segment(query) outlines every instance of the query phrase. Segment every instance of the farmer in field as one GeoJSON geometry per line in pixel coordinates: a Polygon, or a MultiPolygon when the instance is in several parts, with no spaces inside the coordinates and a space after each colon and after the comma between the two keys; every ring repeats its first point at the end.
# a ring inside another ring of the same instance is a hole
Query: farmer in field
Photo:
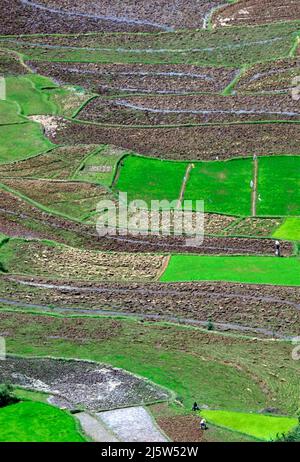
{"type": "Polygon", "coordinates": [[[281,256],[281,252],[280,243],[277,239],[275,242],[275,254],[278,258],[279,257],[281,256]]]}
{"type": "Polygon", "coordinates": [[[200,410],[199,406],[198,406],[197,402],[194,402],[194,404],[192,408],[192,411],[196,411],[200,410]]]}
{"type": "Polygon", "coordinates": [[[202,418],[200,422],[200,429],[203,430],[207,430],[208,428],[206,420],[203,418],[202,418]]]}

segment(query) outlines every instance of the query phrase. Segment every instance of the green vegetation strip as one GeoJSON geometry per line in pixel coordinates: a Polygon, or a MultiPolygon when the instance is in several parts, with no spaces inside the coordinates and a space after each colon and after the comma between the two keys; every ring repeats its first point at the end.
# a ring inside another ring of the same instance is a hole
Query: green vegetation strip
{"type": "Polygon", "coordinates": [[[173,255],[166,270],[160,280],[164,282],[195,281],[223,281],[256,284],[288,285],[293,286],[300,286],[300,259],[296,257],[284,258],[269,257],[237,256],[207,256],[185,255],[173,255]]]}
{"type": "Polygon", "coordinates": [[[260,414],[255,414],[215,410],[201,410],[201,416],[205,417],[208,421],[215,425],[228,428],[228,429],[252,436],[261,440],[266,440],[268,441],[276,439],[277,436],[288,432],[297,425],[297,418],[273,416],[260,414]]]}
{"type": "Polygon", "coordinates": [[[39,402],[24,401],[16,404],[10,405],[0,409],[0,442],[85,442],[84,438],[80,433],[77,425],[71,415],[55,407],[39,402]]]}
{"type": "Polygon", "coordinates": [[[167,63],[172,64],[179,63],[216,66],[240,67],[246,65],[288,57],[299,33],[299,21],[288,21],[290,22],[255,26],[251,27],[239,27],[221,28],[213,30],[181,31],[169,33],[134,34],[127,33],[123,34],[114,33],[98,34],[82,34],[75,44],[72,36],[62,36],[57,35],[17,37],[1,37],[0,41],[1,47],[16,51],[21,54],[27,59],[34,60],[63,62],[144,63],[167,63]]]}
{"type": "Polygon", "coordinates": [[[40,125],[34,122],[28,122],[20,124],[2,126],[0,130],[0,164],[22,160],[37,155],[56,146],[46,138],[44,136],[40,125]]]}

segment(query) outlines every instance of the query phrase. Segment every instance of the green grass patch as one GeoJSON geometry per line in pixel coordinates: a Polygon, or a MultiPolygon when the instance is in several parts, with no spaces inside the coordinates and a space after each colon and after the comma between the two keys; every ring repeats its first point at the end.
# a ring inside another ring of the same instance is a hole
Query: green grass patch
{"type": "Polygon", "coordinates": [[[34,401],[46,403],[49,396],[49,394],[41,392],[35,391],[30,390],[18,387],[14,387],[13,392],[14,394],[19,400],[24,401],[34,401]]]}
{"type": "Polygon", "coordinates": [[[7,100],[12,102],[16,102],[20,106],[22,114],[27,115],[56,114],[57,110],[55,104],[50,101],[48,94],[38,90],[37,89],[31,79],[23,76],[16,77],[6,77],[6,84],[7,100]]]}
{"type": "Polygon", "coordinates": [[[246,434],[262,440],[268,440],[266,441],[274,440],[278,434],[286,433],[296,426],[298,421],[296,418],[286,417],[272,416],[260,414],[256,414],[235,412],[214,410],[202,410],[200,414],[213,424],[246,434]]]}
{"type": "Polygon", "coordinates": [[[38,74],[33,73],[31,74],[26,74],[26,79],[30,81],[34,86],[37,90],[51,89],[58,88],[58,85],[51,79],[45,76],[38,74]]]}
{"type": "Polygon", "coordinates": [[[137,156],[128,156],[121,161],[120,168],[120,175],[114,189],[123,192],[127,192],[129,201],[136,200],[143,200],[149,205],[152,200],[163,200],[174,201],[178,200],[183,179],[188,163],[186,162],[172,162],[146,158],[137,156]]]}
{"type": "Polygon", "coordinates": [[[242,256],[206,256],[184,255],[173,255],[166,270],[161,278],[161,282],[190,281],[220,281],[237,282],[258,284],[291,285],[300,286],[300,259],[295,257],[285,258],[266,257],[242,256]]]}
{"type": "Polygon", "coordinates": [[[75,87],[69,86],[62,86],[64,87],[55,88],[47,90],[47,94],[50,101],[57,109],[58,114],[67,117],[72,117],[92,96],[79,89],[75,87]]]}
{"type": "Polygon", "coordinates": [[[213,212],[230,214],[235,215],[249,216],[251,209],[251,188],[250,183],[253,176],[252,159],[236,159],[228,161],[198,162],[194,164],[195,168],[191,170],[189,182],[187,182],[184,199],[193,201],[200,200],[204,200],[205,212],[213,212]]]}
{"type": "Polygon", "coordinates": [[[77,169],[72,178],[72,179],[76,180],[102,184],[110,187],[112,184],[117,164],[120,159],[125,153],[123,150],[109,145],[103,145],[90,155],[86,157],[77,169]]]}
{"type": "Polygon", "coordinates": [[[0,164],[19,160],[31,157],[46,151],[55,146],[47,139],[43,135],[42,130],[39,124],[32,122],[27,122],[29,123],[2,126],[0,129],[0,164]]]}
{"type": "Polygon", "coordinates": [[[168,33],[136,34],[129,33],[119,34],[114,33],[81,35],[76,37],[76,47],[73,36],[52,35],[22,37],[18,39],[1,37],[1,46],[22,53],[29,60],[54,61],[120,63],[166,63],[173,64],[177,63],[219,66],[227,66],[240,67],[246,64],[251,64],[288,57],[292,46],[296,39],[299,29],[300,21],[289,21],[289,22],[246,27],[239,27],[221,28],[213,30],[181,31],[168,33]]]}
{"type": "Polygon", "coordinates": [[[85,440],[79,432],[78,427],[73,417],[62,410],[46,404],[38,402],[25,401],[5,407],[0,409],[0,426],[1,430],[0,437],[0,442],[84,442],[85,440]]]}
{"type": "Polygon", "coordinates": [[[276,156],[274,157],[260,157],[258,163],[258,194],[260,197],[257,202],[257,216],[286,215],[300,215],[300,156],[276,156]]]}
{"type": "Polygon", "coordinates": [[[276,229],[272,236],[273,237],[279,239],[295,240],[300,241],[300,217],[288,217],[290,218],[286,218],[284,222],[281,226],[276,229]]]}
{"type": "MultiPolygon", "coordinates": [[[[283,414],[293,415],[299,407],[299,364],[292,359],[291,352],[292,345],[288,342],[274,342],[214,332],[204,332],[200,329],[159,322],[141,322],[136,319],[120,317],[76,316],[77,319],[59,315],[21,313],[10,307],[11,313],[0,311],[1,328],[3,332],[9,331],[11,335],[7,339],[7,349],[12,354],[64,357],[95,360],[116,366],[150,379],[160,385],[167,387],[178,395],[186,410],[190,411],[194,401],[216,408],[255,412],[270,406],[280,408],[283,414]],[[267,389],[261,389],[259,383],[266,383],[267,389]],[[63,335],[68,337],[54,339],[54,335],[63,335]],[[74,330],[75,324],[79,328],[74,330]]],[[[32,290],[37,293],[41,290],[27,287],[27,295],[32,298],[32,290]]]]}
{"type": "Polygon", "coordinates": [[[49,78],[36,74],[30,74],[23,76],[11,76],[6,78],[6,94],[7,100],[18,104],[22,114],[26,116],[35,115],[42,115],[46,114],[55,115],[59,114],[68,117],[72,117],[75,111],[79,109],[91,96],[83,91],[71,86],[65,86],[59,87],[49,78]]]}
{"type": "MultiPolygon", "coordinates": [[[[20,115],[20,110],[17,104],[14,101],[13,103],[9,101],[4,100],[0,100],[0,125],[12,124],[16,124],[24,122],[27,120],[20,115]]],[[[2,131],[2,127],[0,130],[2,131]]]]}

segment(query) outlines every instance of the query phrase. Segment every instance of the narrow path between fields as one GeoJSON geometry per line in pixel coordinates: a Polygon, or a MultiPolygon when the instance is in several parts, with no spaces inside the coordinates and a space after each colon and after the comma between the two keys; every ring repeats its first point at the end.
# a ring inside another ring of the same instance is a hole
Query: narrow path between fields
{"type": "Polygon", "coordinates": [[[107,429],[101,421],[97,418],[86,412],[81,412],[73,415],[78,419],[83,430],[86,435],[95,442],[118,442],[119,440],[109,431],[107,429]]]}
{"type": "Polygon", "coordinates": [[[126,442],[167,442],[168,440],[161,432],[154,422],[151,416],[146,409],[141,406],[136,407],[131,407],[101,412],[96,414],[97,418],[101,421],[116,435],[119,440],[126,442]]]}
{"type": "Polygon", "coordinates": [[[195,166],[193,163],[187,166],[185,174],[183,178],[183,180],[179,196],[177,204],[177,208],[180,209],[181,209],[187,183],[189,179],[191,170],[196,167],[195,166]]]}
{"type": "Polygon", "coordinates": [[[258,158],[256,155],[253,161],[253,184],[251,202],[251,213],[254,218],[256,215],[257,196],[258,178],[258,158]]]}

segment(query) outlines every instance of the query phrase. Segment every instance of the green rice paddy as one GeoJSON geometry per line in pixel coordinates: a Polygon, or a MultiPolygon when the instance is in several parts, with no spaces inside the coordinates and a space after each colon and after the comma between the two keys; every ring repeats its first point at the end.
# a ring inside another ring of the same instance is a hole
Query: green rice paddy
{"type": "Polygon", "coordinates": [[[264,284],[300,286],[300,259],[295,257],[285,258],[248,256],[207,256],[185,255],[173,255],[166,270],[160,279],[162,282],[197,281],[221,281],[236,282],[254,284],[264,284]]]}
{"type": "Polygon", "coordinates": [[[277,436],[288,432],[296,426],[298,422],[296,418],[247,413],[225,411],[221,410],[201,410],[201,416],[207,419],[207,421],[215,425],[223,427],[249,435],[261,440],[275,440],[277,436]]]}

